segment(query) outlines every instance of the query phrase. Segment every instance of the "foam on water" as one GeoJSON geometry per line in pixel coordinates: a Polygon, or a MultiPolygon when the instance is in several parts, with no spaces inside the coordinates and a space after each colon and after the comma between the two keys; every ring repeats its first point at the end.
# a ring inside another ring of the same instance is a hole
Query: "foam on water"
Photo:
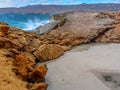
{"type": "Polygon", "coordinates": [[[21,14],[16,13],[18,14],[0,14],[0,21],[8,23],[10,26],[14,26],[21,29],[29,31],[29,30],[33,30],[38,27],[41,26],[42,26],[47,23],[49,22],[49,20],[50,14],[32,14],[31,13],[29,14],[30,13],[26,14],[19,13],[21,14]]]}
{"type": "Polygon", "coordinates": [[[35,20],[29,19],[26,23],[25,21],[23,30],[33,30],[40,26],[42,26],[46,24],[47,23],[49,23],[49,20],[41,20],[37,18],[33,19],[35,20]]]}

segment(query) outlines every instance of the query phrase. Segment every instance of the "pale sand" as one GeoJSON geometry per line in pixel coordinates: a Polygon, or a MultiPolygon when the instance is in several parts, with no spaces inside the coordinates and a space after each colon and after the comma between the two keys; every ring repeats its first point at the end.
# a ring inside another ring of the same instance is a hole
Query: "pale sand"
{"type": "MultiPolygon", "coordinates": [[[[120,90],[120,88],[112,88],[112,86],[110,86],[104,83],[104,80],[103,80],[98,77],[101,77],[104,73],[108,73],[107,75],[109,75],[109,73],[116,73],[119,74],[120,72],[120,44],[116,44],[98,45],[91,44],[89,45],[85,45],[79,46],[75,48],[70,51],[66,52],[64,56],[61,57],[54,61],[47,63],[48,67],[48,71],[46,76],[46,80],[48,84],[48,89],[46,90],[120,90]],[[97,72],[98,74],[98,75],[96,74],[97,72]]],[[[120,76],[115,76],[116,79],[116,77],[118,78],[120,76]]]]}

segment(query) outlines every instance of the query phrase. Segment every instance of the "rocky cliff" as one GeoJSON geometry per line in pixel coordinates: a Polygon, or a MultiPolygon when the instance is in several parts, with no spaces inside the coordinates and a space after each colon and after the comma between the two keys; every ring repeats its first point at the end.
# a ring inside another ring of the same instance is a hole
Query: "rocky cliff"
{"type": "Polygon", "coordinates": [[[7,90],[9,88],[13,88],[12,90],[23,90],[28,90],[26,89],[33,90],[46,90],[47,86],[45,83],[44,75],[45,76],[47,72],[47,67],[39,63],[55,59],[59,57],[64,54],[65,51],[70,50],[73,46],[85,43],[98,42],[120,43],[120,13],[118,12],[103,12],[99,13],[75,13],[67,15],[63,18],[65,22],[55,28],[52,28],[49,32],[40,34],[36,34],[31,32],[28,32],[17,29],[18,28],[8,26],[6,23],[0,23],[0,57],[1,61],[0,66],[1,66],[0,70],[2,74],[0,76],[0,82],[3,84],[0,86],[3,90],[7,90]]]}

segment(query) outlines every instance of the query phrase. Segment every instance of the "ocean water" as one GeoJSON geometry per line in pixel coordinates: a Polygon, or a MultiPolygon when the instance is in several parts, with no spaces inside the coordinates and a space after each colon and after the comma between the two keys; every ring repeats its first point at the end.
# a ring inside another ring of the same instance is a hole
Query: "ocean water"
{"type": "Polygon", "coordinates": [[[49,22],[49,20],[50,14],[34,14],[30,13],[26,14],[6,14],[2,13],[4,14],[0,14],[0,21],[8,23],[10,26],[14,26],[21,29],[29,31],[29,30],[33,30],[39,26],[43,26],[45,24],[49,22]]]}

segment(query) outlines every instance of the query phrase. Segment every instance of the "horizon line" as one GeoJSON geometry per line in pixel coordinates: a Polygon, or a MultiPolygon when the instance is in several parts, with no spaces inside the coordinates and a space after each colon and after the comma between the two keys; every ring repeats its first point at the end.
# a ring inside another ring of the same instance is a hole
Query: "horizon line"
{"type": "Polygon", "coordinates": [[[18,6],[5,7],[0,7],[1,8],[20,8],[30,6],[35,6],[39,5],[44,6],[53,6],[51,5],[58,6],[70,6],[74,5],[72,6],[82,5],[86,5],[87,4],[87,5],[100,4],[120,4],[120,3],[82,3],[80,4],[35,4],[31,5],[33,4],[22,6],[16,7],[18,6]]]}

